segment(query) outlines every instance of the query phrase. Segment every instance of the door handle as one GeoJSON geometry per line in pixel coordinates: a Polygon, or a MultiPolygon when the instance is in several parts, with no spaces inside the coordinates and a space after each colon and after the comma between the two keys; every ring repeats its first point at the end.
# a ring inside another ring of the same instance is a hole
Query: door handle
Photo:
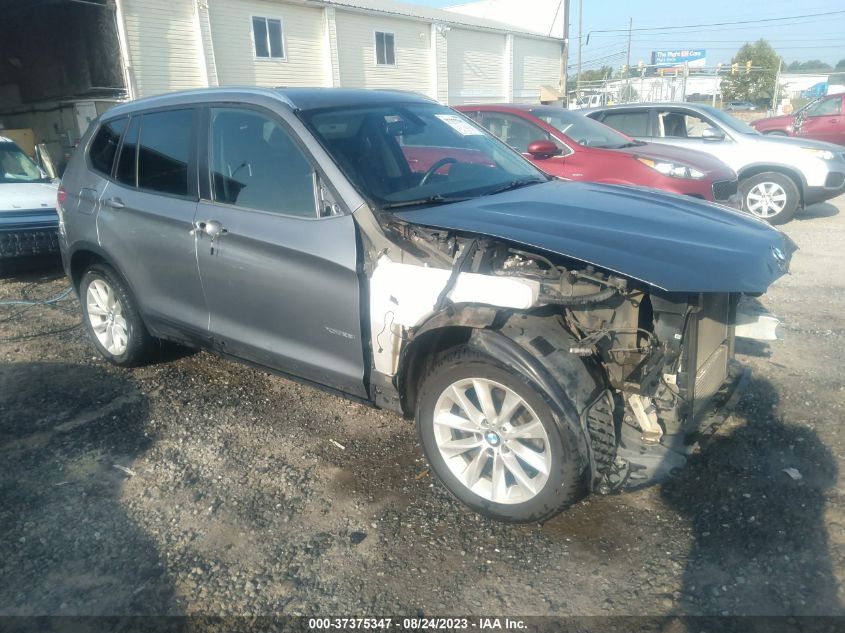
{"type": "Polygon", "coordinates": [[[122,209],[126,206],[124,202],[118,197],[114,197],[106,200],[105,203],[108,206],[115,209],[122,209]]]}
{"type": "Polygon", "coordinates": [[[226,228],[217,220],[206,220],[204,221],[197,221],[193,223],[193,227],[188,233],[192,235],[204,234],[210,237],[212,242],[221,235],[228,232],[226,228]]]}

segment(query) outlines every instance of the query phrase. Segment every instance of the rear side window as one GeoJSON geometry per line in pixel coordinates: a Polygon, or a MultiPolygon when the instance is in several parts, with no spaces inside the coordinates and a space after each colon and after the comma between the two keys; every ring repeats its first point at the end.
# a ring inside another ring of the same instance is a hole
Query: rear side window
{"type": "Polygon", "coordinates": [[[133,187],[137,187],[137,148],[139,132],[141,120],[141,116],[134,116],[125,135],[118,162],[116,173],[116,179],[123,184],[133,187]]]}
{"type": "Polygon", "coordinates": [[[162,193],[180,196],[188,196],[188,171],[194,114],[193,110],[187,109],[144,114],[141,121],[137,164],[138,180],[138,187],[162,193]]]}
{"type": "Polygon", "coordinates": [[[111,175],[114,160],[122,133],[126,125],[127,117],[121,117],[104,123],[96,135],[91,144],[89,154],[92,167],[97,171],[106,175],[111,175]]]}
{"type": "Polygon", "coordinates": [[[638,137],[643,137],[648,135],[648,128],[649,112],[645,110],[634,112],[607,112],[601,121],[605,124],[618,130],[629,136],[638,137]]]}

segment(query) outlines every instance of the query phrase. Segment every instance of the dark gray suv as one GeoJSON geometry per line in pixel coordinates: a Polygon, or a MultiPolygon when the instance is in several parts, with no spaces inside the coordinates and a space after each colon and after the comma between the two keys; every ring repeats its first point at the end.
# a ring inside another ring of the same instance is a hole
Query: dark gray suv
{"type": "Polygon", "coordinates": [[[255,89],[210,89],[158,97],[114,107],[91,127],[66,170],[60,195],[60,237],[65,268],[78,293],[91,341],[110,362],[128,367],[149,360],[156,339],[167,339],[247,362],[352,399],[416,418],[422,445],[434,472],[451,492],[475,510],[505,521],[544,520],[589,491],[643,482],[683,462],[687,445],[732,384],[735,306],[742,293],[760,294],[786,270],[795,245],[780,232],[749,216],[688,198],[644,189],[553,180],[464,116],[421,96],[399,92],[328,89],[255,89]]]}

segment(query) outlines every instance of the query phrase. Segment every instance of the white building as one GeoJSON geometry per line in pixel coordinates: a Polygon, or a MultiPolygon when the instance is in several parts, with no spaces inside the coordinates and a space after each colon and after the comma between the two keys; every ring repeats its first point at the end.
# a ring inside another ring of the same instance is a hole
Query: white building
{"type": "Polygon", "coordinates": [[[536,102],[556,99],[564,78],[564,40],[528,26],[386,0],[86,0],[80,3],[73,0],[0,0],[0,129],[24,128],[33,130],[37,142],[45,142],[55,161],[62,164],[87,126],[88,121],[117,101],[184,89],[231,85],[352,87],[404,89],[423,93],[451,105],[475,102],[536,102]]]}
{"type": "Polygon", "coordinates": [[[516,26],[478,17],[383,0],[119,0],[131,95],[144,96],[179,89],[221,85],[328,86],[405,89],[421,92],[449,104],[498,101],[539,102],[541,85],[559,89],[562,73],[563,40],[516,26]]]}

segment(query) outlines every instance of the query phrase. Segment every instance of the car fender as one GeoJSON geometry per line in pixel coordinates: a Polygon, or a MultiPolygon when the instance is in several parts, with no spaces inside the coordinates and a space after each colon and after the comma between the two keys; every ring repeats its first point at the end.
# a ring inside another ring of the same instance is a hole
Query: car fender
{"type": "Polygon", "coordinates": [[[594,457],[587,421],[588,408],[606,391],[606,384],[598,370],[591,371],[581,358],[570,353],[569,349],[576,341],[555,318],[524,314],[514,314],[499,330],[475,329],[470,337],[469,346],[491,356],[526,377],[546,401],[554,415],[554,421],[561,434],[570,436],[578,448],[579,470],[589,472],[591,489],[601,478],[594,457]]]}
{"type": "Polygon", "coordinates": [[[589,361],[570,353],[570,348],[577,342],[556,317],[510,311],[492,307],[470,305],[449,307],[431,316],[414,331],[413,338],[403,351],[397,378],[405,409],[415,408],[416,395],[412,391],[424,374],[426,366],[424,361],[455,344],[463,343],[495,359],[524,376],[544,399],[554,414],[554,421],[560,433],[570,436],[578,449],[579,468],[583,471],[589,468],[591,485],[595,486],[601,476],[596,467],[587,424],[587,411],[607,390],[606,378],[599,367],[590,365],[589,361]]]}

